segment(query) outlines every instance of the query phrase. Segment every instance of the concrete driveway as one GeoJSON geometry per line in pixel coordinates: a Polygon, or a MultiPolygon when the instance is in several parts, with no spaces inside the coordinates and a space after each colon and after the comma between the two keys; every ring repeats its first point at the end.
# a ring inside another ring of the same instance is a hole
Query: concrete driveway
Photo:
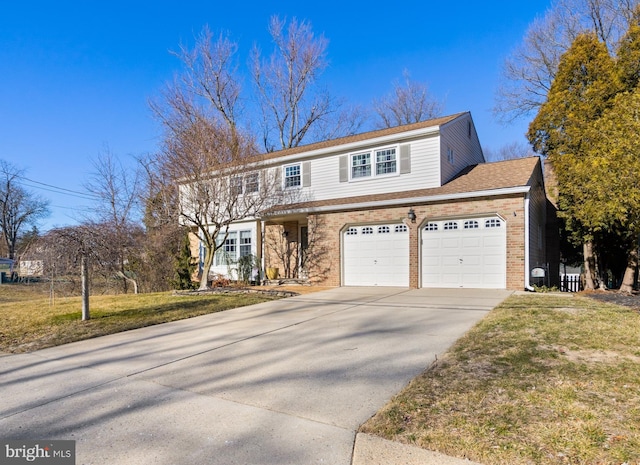
{"type": "Polygon", "coordinates": [[[356,430],[397,392],[511,292],[506,291],[458,289],[339,288],[132,331],[24,354],[0,357],[0,439],[76,439],[77,464],[240,464],[351,465],[356,430]]]}

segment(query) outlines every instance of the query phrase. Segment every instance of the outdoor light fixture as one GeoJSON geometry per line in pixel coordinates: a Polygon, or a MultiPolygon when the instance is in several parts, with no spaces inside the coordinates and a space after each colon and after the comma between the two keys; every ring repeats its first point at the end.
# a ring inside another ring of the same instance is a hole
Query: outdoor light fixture
{"type": "Polygon", "coordinates": [[[416,221],[416,216],[415,211],[411,208],[408,212],[408,219],[412,222],[410,223],[415,223],[416,221]]]}

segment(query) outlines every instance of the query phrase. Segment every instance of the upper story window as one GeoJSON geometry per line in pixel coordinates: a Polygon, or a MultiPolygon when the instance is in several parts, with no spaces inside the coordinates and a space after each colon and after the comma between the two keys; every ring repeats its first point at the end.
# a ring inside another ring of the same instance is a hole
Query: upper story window
{"type": "Polygon", "coordinates": [[[243,180],[242,176],[235,176],[230,178],[230,187],[231,195],[233,196],[237,196],[242,194],[243,192],[243,180]]]}
{"type": "Polygon", "coordinates": [[[301,164],[296,164],[294,165],[284,166],[284,187],[288,188],[301,187],[301,164]]]}
{"type": "Polygon", "coordinates": [[[254,193],[259,191],[259,173],[250,173],[244,176],[231,176],[229,183],[230,191],[232,196],[236,196],[244,194],[254,193]]]}
{"type": "Polygon", "coordinates": [[[259,173],[251,173],[245,176],[245,192],[248,193],[254,193],[259,191],[259,173]]]}
{"type": "Polygon", "coordinates": [[[397,147],[387,147],[364,152],[351,154],[349,158],[350,180],[369,179],[378,176],[393,175],[399,173],[398,153],[397,147]]]}
{"type": "Polygon", "coordinates": [[[447,159],[449,163],[453,165],[455,163],[455,159],[454,152],[452,148],[448,147],[447,150],[447,159]]]}
{"type": "Polygon", "coordinates": [[[371,167],[371,153],[354,154],[351,159],[351,175],[352,179],[367,177],[370,177],[372,172],[371,167]]]}
{"type": "Polygon", "coordinates": [[[394,174],[397,172],[396,153],[396,148],[387,148],[389,149],[377,150],[376,153],[376,175],[389,174],[394,174]]]}

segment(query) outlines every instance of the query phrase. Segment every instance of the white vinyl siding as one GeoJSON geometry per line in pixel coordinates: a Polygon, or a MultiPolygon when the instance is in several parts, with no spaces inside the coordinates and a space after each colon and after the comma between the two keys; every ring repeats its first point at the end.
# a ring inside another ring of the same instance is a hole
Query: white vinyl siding
{"type": "MultiPolygon", "coordinates": [[[[437,137],[431,136],[423,139],[401,144],[396,151],[397,174],[366,178],[371,181],[349,182],[352,175],[352,164],[351,155],[361,153],[365,151],[338,152],[334,155],[320,158],[315,158],[308,161],[312,179],[309,187],[303,187],[301,196],[318,201],[324,200],[355,197],[365,195],[380,194],[427,188],[439,187],[439,146],[437,137]],[[401,155],[401,150],[405,155],[401,155]]],[[[375,170],[375,159],[372,159],[372,169],[375,170]]]]}
{"type": "Polygon", "coordinates": [[[477,138],[469,115],[452,121],[442,126],[440,141],[441,141],[440,154],[441,183],[446,184],[463,169],[467,166],[485,162],[481,147],[477,138]]]}
{"type": "MultiPolygon", "coordinates": [[[[482,152],[472,124],[470,139],[469,134],[470,116],[464,115],[442,126],[440,131],[414,137],[404,141],[399,133],[397,142],[363,141],[360,145],[347,148],[336,146],[333,151],[311,156],[301,152],[299,162],[300,178],[292,177],[288,185],[299,183],[301,197],[313,201],[319,201],[398,192],[440,187],[443,180],[448,181],[466,166],[483,161],[482,152]],[[447,145],[454,150],[455,166],[450,166],[446,159],[447,145]],[[376,152],[382,152],[392,148],[396,151],[394,155],[381,153],[380,165],[376,152]],[[312,173],[312,178],[305,179],[307,172],[312,173]],[[369,158],[360,156],[369,153],[369,158]],[[449,165],[445,172],[443,165],[449,165]],[[376,175],[377,168],[380,174],[376,175]]],[[[285,167],[294,166],[293,158],[287,158],[286,162],[279,166],[283,187],[287,187],[285,167]]]]}

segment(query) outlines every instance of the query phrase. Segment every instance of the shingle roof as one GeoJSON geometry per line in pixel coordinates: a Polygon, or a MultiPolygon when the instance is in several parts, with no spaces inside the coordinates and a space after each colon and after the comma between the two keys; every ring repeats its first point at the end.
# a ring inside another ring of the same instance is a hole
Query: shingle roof
{"type": "Polygon", "coordinates": [[[441,126],[463,115],[468,114],[468,112],[464,112],[448,116],[433,119],[411,124],[382,129],[343,137],[291,148],[265,154],[263,154],[262,159],[267,160],[291,155],[334,147],[345,144],[348,144],[406,132],[410,132],[415,130],[441,126]]]}
{"type": "Polygon", "coordinates": [[[529,186],[536,167],[540,161],[537,156],[518,159],[473,165],[465,169],[449,182],[440,187],[382,194],[360,196],[319,201],[313,201],[287,206],[286,210],[312,210],[316,208],[333,207],[339,210],[341,206],[380,202],[386,202],[396,200],[400,202],[405,199],[425,198],[478,192],[493,191],[512,188],[529,186]]]}

